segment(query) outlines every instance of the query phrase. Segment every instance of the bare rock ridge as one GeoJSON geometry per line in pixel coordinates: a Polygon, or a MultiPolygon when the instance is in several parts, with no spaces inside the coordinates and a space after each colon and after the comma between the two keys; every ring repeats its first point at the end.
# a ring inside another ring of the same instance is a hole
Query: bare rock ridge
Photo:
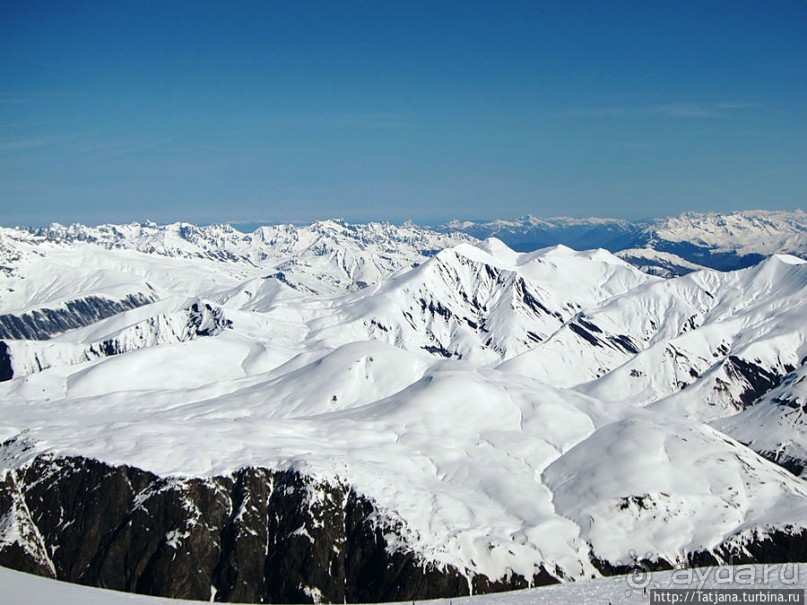
{"type": "MultiPolygon", "coordinates": [[[[112,466],[84,457],[56,457],[44,453],[16,471],[9,470],[0,482],[0,526],[15,529],[0,546],[0,566],[98,587],[167,597],[230,602],[377,602],[452,597],[554,583],[559,579],[543,568],[530,580],[516,574],[498,580],[426,561],[402,544],[401,522],[391,520],[369,500],[346,485],[319,480],[296,471],[275,471],[255,467],[242,468],[232,475],[207,478],[163,478],[130,466],[112,466]]],[[[710,552],[689,553],[688,560],[693,566],[723,563],[807,561],[807,535],[803,532],[774,531],[741,544],[722,544],[710,552]]],[[[628,572],[639,567],[650,569],[672,568],[666,560],[613,563],[592,557],[592,562],[603,575],[628,572]]]]}
{"type": "Polygon", "coordinates": [[[55,335],[69,330],[86,326],[105,318],[153,302],[155,297],[140,293],[133,293],[119,300],[98,296],[89,296],[79,299],[71,300],[56,308],[40,308],[21,314],[0,314],[0,338],[4,339],[47,340],[55,335]]]}
{"type": "Polygon", "coordinates": [[[46,342],[34,341],[29,342],[17,340],[0,341],[0,382],[43,371],[49,368],[64,365],[74,365],[131,352],[146,347],[169,343],[185,342],[201,337],[216,336],[224,330],[232,327],[232,322],[224,316],[224,311],[219,307],[197,300],[174,313],[158,314],[128,327],[115,336],[81,345],[50,340],[46,342]]]}
{"type": "MultiPolygon", "coordinates": [[[[277,472],[260,468],[242,468],[231,476],[207,478],[162,478],[129,466],[110,466],[88,458],[39,456],[23,469],[8,472],[0,483],[0,526],[16,526],[16,540],[0,543],[0,565],[96,587],[178,598],[243,602],[366,602],[408,600],[467,595],[471,589],[486,591],[525,587],[529,583],[518,575],[496,582],[483,576],[467,577],[453,567],[438,567],[404,548],[393,549],[387,539],[400,534],[398,523],[381,516],[372,502],[343,484],[323,482],[294,471],[277,472]]],[[[532,585],[557,581],[544,572],[531,580],[532,585]]]]}

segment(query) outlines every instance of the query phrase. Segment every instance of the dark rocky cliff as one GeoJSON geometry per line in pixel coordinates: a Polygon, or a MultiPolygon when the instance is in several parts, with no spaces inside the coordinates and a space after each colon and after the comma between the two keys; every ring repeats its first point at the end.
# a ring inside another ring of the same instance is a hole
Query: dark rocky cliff
{"type": "Polygon", "coordinates": [[[0,314],[0,338],[20,340],[46,340],[57,334],[73,329],[83,327],[110,316],[154,302],[154,296],[136,293],[117,300],[99,296],[90,296],[65,302],[60,308],[39,308],[20,315],[8,314],[0,314]]]}
{"type": "MultiPolygon", "coordinates": [[[[43,454],[0,478],[0,565],[81,584],[167,597],[238,602],[274,603],[407,601],[513,589],[556,582],[555,576],[543,568],[530,580],[517,575],[494,579],[449,566],[439,566],[405,549],[392,549],[387,537],[405,543],[405,525],[380,512],[374,502],[344,484],[320,480],[293,470],[279,471],[250,467],[240,469],[232,475],[209,478],[163,478],[130,466],[111,466],[92,459],[43,454]]],[[[694,553],[689,557],[693,565],[713,564],[735,558],[759,562],[807,561],[807,534],[800,532],[777,531],[746,543],[741,548],[724,545],[713,553],[694,553]]],[[[614,566],[591,557],[603,574],[629,572],[632,566],[614,566]]],[[[662,560],[652,568],[669,567],[662,560]]]]}
{"type": "Polygon", "coordinates": [[[319,481],[296,471],[276,472],[259,468],[243,468],[231,476],[200,479],[164,478],[127,466],[110,466],[88,458],[42,455],[19,471],[9,471],[0,483],[0,527],[6,531],[0,541],[0,565],[83,584],[133,592],[190,599],[249,602],[339,602],[409,600],[469,594],[469,579],[452,567],[437,567],[411,552],[391,551],[384,536],[403,527],[381,519],[373,503],[346,486],[319,481]]]}

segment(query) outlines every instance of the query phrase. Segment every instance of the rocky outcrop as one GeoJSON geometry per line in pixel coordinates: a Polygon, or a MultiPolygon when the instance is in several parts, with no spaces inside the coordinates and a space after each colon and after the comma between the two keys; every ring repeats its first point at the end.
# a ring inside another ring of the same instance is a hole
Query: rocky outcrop
{"type": "MultiPolygon", "coordinates": [[[[508,590],[558,582],[559,573],[542,568],[530,579],[514,574],[497,579],[429,561],[406,547],[406,523],[380,511],[373,501],[338,481],[318,479],[295,470],[277,471],[252,467],[243,468],[231,475],[208,478],[162,478],[134,467],[109,465],[84,457],[56,457],[43,453],[15,469],[6,471],[0,482],[0,565],[86,585],[167,597],[233,602],[280,603],[409,601],[508,590]]],[[[689,554],[690,565],[729,563],[807,561],[807,532],[781,529],[765,533],[750,533],[720,546],[713,551],[689,554]]],[[[671,567],[665,559],[610,563],[592,556],[592,563],[605,575],[671,567]]]]}
{"type": "Polygon", "coordinates": [[[763,457],[779,465],[797,477],[807,476],[805,473],[807,469],[807,460],[797,457],[787,455],[780,451],[763,450],[757,452],[763,457]]]}
{"type": "Polygon", "coordinates": [[[598,558],[592,554],[591,558],[592,562],[599,572],[606,576],[671,570],[682,565],[689,567],[700,567],[726,565],[757,564],[776,564],[807,561],[807,530],[802,528],[784,527],[763,532],[755,530],[730,538],[712,550],[702,550],[687,554],[683,561],[669,561],[663,558],[638,557],[632,561],[612,563],[598,558]]]}
{"type": "Polygon", "coordinates": [[[21,341],[0,342],[0,382],[35,373],[54,367],[80,364],[130,352],[148,347],[189,341],[201,337],[215,336],[232,327],[232,321],[226,318],[221,307],[196,300],[185,308],[172,313],[155,315],[126,328],[110,338],[89,343],[21,341]]]}
{"type": "Polygon", "coordinates": [[[786,527],[765,532],[752,530],[719,546],[711,552],[703,551],[692,554],[688,557],[688,563],[693,566],[707,566],[728,564],[733,565],[755,563],[772,563],[803,562],[807,561],[807,530],[801,528],[786,527]]]}
{"type": "MultiPolygon", "coordinates": [[[[125,591],[187,599],[251,602],[356,602],[426,599],[468,594],[471,580],[454,567],[434,565],[411,551],[392,550],[385,536],[400,535],[405,525],[380,515],[374,503],[343,484],[325,482],[295,471],[276,472],[260,468],[243,468],[231,476],[208,478],[162,478],[129,466],[110,466],[88,458],[41,455],[17,471],[8,471],[0,484],[0,529],[0,565],[78,583],[125,591]]],[[[473,580],[476,587],[493,584],[486,578],[473,580]]]]}
{"type": "Polygon", "coordinates": [[[20,315],[8,314],[0,314],[0,339],[29,340],[46,340],[57,334],[73,329],[83,327],[116,314],[154,302],[154,296],[135,293],[118,300],[100,296],[88,296],[68,301],[56,308],[39,308],[20,315]]]}
{"type": "Polygon", "coordinates": [[[0,382],[11,380],[14,375],[14,371],[8,345],[4,342],[0,341],[0,382]]]}
{"type": "Polygon", "coordinates": [[[780,384],[786,374],[793,371],[795,367],[784,363],[783,372],[778,372],[776,367],[767,369],[759,362],[755,363],[737,356],[728,356],[727,371],[729,375],[738,377],[744,383],[744,389],[740,396],[740,405],[747,407],[751,405],[762,396],[780,384]]]}

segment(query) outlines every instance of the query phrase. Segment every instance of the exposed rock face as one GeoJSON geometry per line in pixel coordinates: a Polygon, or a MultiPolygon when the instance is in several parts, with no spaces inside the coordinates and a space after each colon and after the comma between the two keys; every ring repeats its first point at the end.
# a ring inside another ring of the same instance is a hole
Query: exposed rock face
{"type": "Polygon", "coordinates": [[[796,476],[799,477],[805,476],[805,470],[807,470],[807,462],[803,459],[785,455],[780,451],[775,451],[761,450],[758,453],[765,458],[779,465],[796,476]]]}
{"type": "MultiPolygon", "coordinates": [[[[261,468],[245,467],[232,475],[209,478],[161,478],[131,466],[111,466],[85,457],[55,457],[44,453],[17,470],[7,471],[0,483],[0,565],[58,579],[112,589],[178,598],[239,602],[350,602],[407,601],[523,588],[559,581],[544,568],[531,579],[516,575],[495,579],[427,561],[410,550],[389,548],[388,536],[404,537],[404,524],[380,513],[374,503],[343,484],[322,481],[293,470],[278,472],[261,468]]],[[[690,554],[691,565],[725,563],[807,561],[807,534],[782,529],[764,534],[752,533],[710,551],[690,554]]],[[[666,560],[611,563],[592,556],[592,560],[602,574],[627,573],[634,569],[664,569],[671,566],[666,560]]]]}
{"type": "Polygon", "coordinates": [[[232,322],[225,318],[223,310],[219,307],[208,304],[210,303],[195,302],[188,308],[189,318],[189,326],[194,332],[196,336],[214,336],[222,332],[223,330],[232,326],[232,322]]]}
{"type": "MultiPolygon", "coordinates": [[[[807,531],[790,528],[763,533],[754,531],[727,541],[711,551],[705,550],[689,553],[686,558],[686,565],[692,567],[762,563],[776,563],[799,562],[807,560],[807,531]]],[[[677,564],[662,558],[655,559],[639,558],[633,561],[612,563],[599,559],[592,554],[592,561],[597,569],[604,575],[620,575],[632,573],[637,570],[648,571],[661,571],[674,569],[677,564]]]]}
{"type": "MultiPolygon", "coordinates": [[[[469,594],[469,579],[455,568],[435,566],[411,552],[391,551],[385,537],[403,526],[381,519],[373,503],[344,485],[324,483],[294,471],[275,472],[259,468],[243,468],[232,476],[201,479],[162,478],[126,465],[114,467],[86,458],[55,458],[44,454],[20,470],[7,472],[0,485],[0,524],[4,538],[0,543],[0,565],[98,587],[179,598],[250,602],[339,602],[409,600],[469,594]]],[[[488,586],[488,579],[474,580],[474,586],[488,586]]]]}
{"type": "Polygon", "coordinates": [[[55,335],[73,329],[83,327],[110,316],[153,302],[155,298],[142,294],[132,294],[120,300],[115,300],[99,296],[90,296],[65,302],[61,307],[36,309],[20,315],[6,314],[0,315],[0,338],[20,340],[46,340],[55,335]]]}
{"type": "Polygon", "coordinates": [[[179,311],[167,314],[158,314],[127,327],[116,335],[107,339],[83,344],[51,341],[45,342],[12,340],[8,342],[0,341],[0,382],[42,371],[52,367],[77,364],[122,354],[150,346],[188,341],[201,337],[215,336],[232,327],[232,321],[226,318],[221,307],[197,301],[179,311]]]}
{"type": "Polygon", "coordinates": [[[688,562],[693,566],[707,566],[723,564],[773,563],[792,562],[802,562],[807,560],[807,530],[787,531],[793,528],[784,528],[763,534],[757,531],[753,531],[738,540],[720,546],[713,552],[702,552],[691,554],[688,562]]]}
{"type": "Polygon", "coordinates": [[[778,373],[775,368],[767,370],[759,365],[736,356],[730,356],[727,361],[730,365],[729,372],[739,375],[746,383],[745,389],[740,396],[741,406],[750,406],[763,395],[780,384],[785,374],[794,370],[793,366],[785,365],[783,373],[778,373]]]}
{"type": "Polygon", "coordinates": [[[8,381],[13,377],[14,373],[8,345],[4,342],[0,341],[0,382],[8,381]]]}

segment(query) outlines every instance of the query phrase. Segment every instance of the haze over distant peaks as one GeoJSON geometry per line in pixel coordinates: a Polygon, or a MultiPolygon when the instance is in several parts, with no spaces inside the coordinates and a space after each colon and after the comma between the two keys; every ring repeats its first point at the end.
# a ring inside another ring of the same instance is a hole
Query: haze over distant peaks
{"type": "Polygon", "coordinates": [[[663,274],[681,274],[692,268],[669,256],[652,258],[648,253],[633,250],[650,250],[675,255],[697,265],[727,270],[750,266],[769,254],[782,253],[807,256],[807,213],[801,210],[789,211],[773,211],[758,210],[724,213],[709,213],[687,212],[678,216],[636,221],[602,218],[540,217],[529,215],[516,220],[497,220],[485,222],[451,221],[440,226],[439,230],[464,232],[478,238],[497,237],[515,249],[525,251],[560,243],[579,249],[602,247],[614,252],[624,252],[624,257],[630,259],[643,255],[645,266],[657,266],[663,274]]]}

